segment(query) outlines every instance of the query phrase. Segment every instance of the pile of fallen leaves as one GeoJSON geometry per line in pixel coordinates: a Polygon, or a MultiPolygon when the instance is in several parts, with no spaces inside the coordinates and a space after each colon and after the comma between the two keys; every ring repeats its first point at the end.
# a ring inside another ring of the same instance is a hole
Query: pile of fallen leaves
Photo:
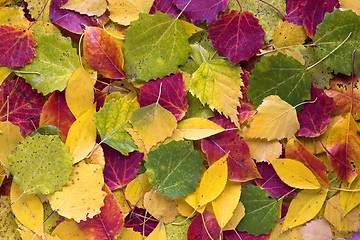
{"type": "Polygon", "coordinates": [[[325,239],[358,239],[360,232],[359,204],[360,200],[360,92],[359,88],[360,48],[360,2],[348,0],[179,0],[0,0],[0,171],[0,239],[55,239],[70,240],[93,239],[204,240],[325,239]]]}

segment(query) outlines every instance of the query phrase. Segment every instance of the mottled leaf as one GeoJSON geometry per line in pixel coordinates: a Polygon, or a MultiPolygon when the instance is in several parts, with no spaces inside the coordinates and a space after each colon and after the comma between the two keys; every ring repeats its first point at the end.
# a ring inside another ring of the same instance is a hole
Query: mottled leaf
{"type": "Polygon", "coordinates": [[[224,15],[208,30],[209,36],[207,37],[213,41],[213,45],[221,56],[225,56],[234,64],[244,60],[248,61],[252,56],[259,52],[259,48],[264,44],[263,39],[264,31],[258,23],[258,19],[254,17],[252,13],[244,11],[239,12],[233,10],[230,14],[224,15]]]}
{"type": "Polygon", "coordinates": [[[0,48],[0,55],[2,56],[0,59],[0,65],[6,66],[10,68],[21,66],[22,67],[29,63],[36,54],[35,47],[37,43],[35,41],[31,31],[26,27],[22,25],[14,25],[8,26],[0,25],[0,33],[1,37],[0,48]]]}
{"type": "Polygon", "coordinates": [[[151,81],[140,87],[140,96],[138,100],[140,107],[144,107],[148,105],[152,104],[158,101],[161,106],[172,113],[176,117],[177,121],[181,120],[184,116],[187,110],[188,106],[187,97],[186,99],[187,92],[184,88],[184,84],[181,73],[178,74],[167,76],[161,79],[158,79],[154,81],[151,81]]]}
{"type": "Polygon", "coordinates": [[[0,234],[4,240],[20,240],[21,238],[17,230],[18,227],[15,221],[15,218],[11,210],[10,205],[11,204],[9,196],[2,195],[1,197],[0,195],[0,213],[1,211],[0,218],[0,234]]]}
{"type": "Polygon", "coordinates": [[[61,6],[62,9],[66,9],[73,10],[82,14],[85,14],[89,16],[93,16],[94,15],[99,16],[103,14],[106,10],[107,8],[107,4],[106,0],[68,0],[65,4],[61,6]]]}
{"type": "Polygon", "coordinates": [[[153,15],[141,14],[138,20],[132,22],[128,31],[125,37],[124,51],[125,64],[124,68],[127,74],[136,79],[147,81],[151,79],[161,78],[171,73],[177,72],[178,65],[183,65],[186,61],[191,50],[188,40],[188,35],[185,31],[182,25],[177,19],[173,19],[167,14],[159,12],[153,15]]]}
{"type": "Polygon", "coordinates": [[[173,198],[186,196],[190,193],[195,191],[195,184],[199,182],[199,178],[202,171],[201,170],[202,158],[199,152],[192,149],[189,142],[179,141],[173,141],[167,144],[162,145],[157,149],[149,153],[149,160],[145,163],[146,173],[152,186],[155,190],[155,191],[163,195],[173,198]]]}
{"type": "Polygon", "coordinates": [[[182,216],[178,216],[173,223],[179,223],[183,223],[180,225],[172,224],[172,223],[166,224],[165,225],[166,235],[168,240],[187,240],[187,231],[191,222],[191,219],[186,219],[186,218],[182,216]]]}
{"type": "Polygon", "coordinates": [[[43,135],[37,134],[32,137],[29,136],[22,141],[8,158],[10,167],[9,169],[13,176],[14,181],[17,183],[22,191],[28,194],[35,194],[40,193],[45,194],[49,194],[62,189],[64,185],[68,184],[71,172],[73,171],[72,162],[72,157],[70,156],[69,149],[61,140],[59,136],[53,135],[43,135]]]}
{"type": "Polygon", "coordinates": [[[187,233],[187,239],[190,240],[195,240],[199,239],[206,240],[219,239],[220,237],[221,228],[220,228],[214,215],[206,211],[204,213],[200,214],[199,214],[194,218],[189,227],[187,233]]]}

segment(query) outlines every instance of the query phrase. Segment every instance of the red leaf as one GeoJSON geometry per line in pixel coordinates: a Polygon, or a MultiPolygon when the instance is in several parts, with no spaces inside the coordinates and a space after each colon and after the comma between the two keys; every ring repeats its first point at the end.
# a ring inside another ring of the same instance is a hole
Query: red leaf
{"type": "Polygon", "coordinates": [[[17,25],[6,26],[0,25],[0,34],[1,38],[0,45],[0,66],[2,65],[11,68],[19,66],[23,67],[28,63],[32,61],[32,59],[36,54],[35,47],[37,44],[35,41],[31,31],[27,30],[26,26],[15,26],[17,25]]]}
{"type": "Polygon", "coordinates": [[[6,121],[7,119],[14,124],[20,127],[20,131],[24,134],[28,134],[34,131],[34,127],[33,122],[38,127],[41,111],[45,100],[43,95],[32,89],[31,85],[23,81],[16,79],[18,80],[7,81],[3,83],[0,87],[0,121],[6,121]]]}
{"type": "Polygon", "coordinates": [[[135,206],[132,212],[131,212],[126,216],[125,221],[125,227],[128,228],[132,228],[134,231],[139,232],[145,236],[148,236],[156,227],[158,223],[158,220],[157,220],[152,216],[148,213],[146,209],[139,208],[135,206]]]}
{"type": "Polygon", "coordinates": [[[254,115],[255,115],[256,111],[253,106],[252,102],[248,100],[246,92],[247,92],[247,88],[249,84],[248,77],[249,79],[250,73],[244,69],[242,69],[243,73],[241,75],[242,80],[244,84],[244,85],[241,89],[242,94],[242,98],[240,101],[240,107],[237,108],[238,114],[238,119],[240,123],[242,123],[246,121],[246,120],[254,115]]]}
{"type": "Polygon", "coordinates": [[[234,64],[244,60],[249,60],[254,55],[259,52],[259,48],[264,44],[263,39],[264,31],[258,23],[258,19],[254,17],[252,13],[244,11],[240,12],[232,10],[230,14],[224,15],[208,30],[208,38],[212,40],[213,45],[220,55],[228,58],[234,64]]]}
{"type": "Polygon", "coordinates": [[[256,236],[249,234],[246,232],[239,232],[239,231],[235,229],[236,230],[231,230],[225,231],[223,232],[224,240],[240,240],[238,239],[245,240],[265,240],[269,238],[270,234],[262,234],[258,236],[256,236]]]}
{"type": "Polygon", "coordinates": [[[334,102],[332,98],[327,96],[322,89],[317,88],[312,85],[311,88],[311,101],[317,100],[313,103],[309,104],[305,104],[305,107],[299,112],[298,119],[300,124],[300,128],[297,136],[314,137],[318,137],[326,131],[328,123],[332,121],[330,116],[335,109],[334,102]]]}
{"type": "Polygon", "coordinates": [[[97,71],[105,77],[115,79],[119,79],[124,78],[125,74],[122,68],[124,62],[122,53],[121,49],[116,42],[114,38],[104,31],[103,29],[95,27],[88,27],[85,32],[83,49],[85,58],[90,67],[97,71]]]}
{"type": "Polygon", "coordinates": [[[330,82],[330,89],[325,90],[326,95],[333,98],[335,104],[335,108],[334,114],[337,115],[341,114],[345,115],[346,113],[350,112],[351,104],[352,102],[352,114],[355,120],[360,120],[360,90],[357,83],[360,79],[359,75],[354,75],[354,82],[352,87],[352,77],[339,74],[332,80],[330,82]]]}
{"type": "Polygon", "coordinates": [[[325,164],[319,159],[312,154],[305,148],[303,144],[294,137],[292,139],[288,140],[285,150],[285,154],[286,158],[290,158],[298,161],[302,163],[309,169],[310,169],[317,178],[320,184],[324,187],[328,187],[329,181],[328,183],[327,175],[327,171],[326,173],[327,168],[325,164]]]}
{"type": "Polygon", "coordinates": [[[113,239],[120,234],[122,229],[124,225],[124,221],[122,211],[120,205],[117,200],[111,192],[109,188],[105,185],[103,189],[107,194],[104,200],[104,206],[100,208],[101,213],[95,216],[91,219],[87,219],[86,221],[80,221],[78,225],[80,229],[86,237],[86,238],[90,240],[109,239],[113,239]]]}
{"type": "Polygon", "coordinates": [[[221,230],[214,215],[210,214],[210,213],[206,211],[202,214],[198,214],[193,220],[188,228],[187,237],[188,240],[208,240],[219,239],[220,237],[221,230]]]}
{"type": "Polygon", "coordinates": [[[212,164],[222,157],[228,152],[230,151],[228,159],[228,179],[234,181],[242,182],[261,177],[259,173],[256,168],[256,166],[252,159],[251,159],[248,146],[245,140],[234,130],[223,132],[207,138],[201,140],[201,149],[205,154],[210,165],[212,164]]]}
{"type": "Polygon", "coordinates": [[[281,180],[272,166],[272,165],[265,162],[255,164],[257,165],[257,169],[261,175],[262,178],[259,178],[255,179],[257,185],[262,188],[266,190],[269,194],[276,198],[278,198],[285,195],[289,197],[293,197],[296,195],[295,192],[292,192],[293,188],[287,185],[281,180]]]}
{"type": "Polygon", "coordinates": [[[112,148],[107,146],[106,144],[102,144],[103,152],[104,150],[105,159],[104,178],[105,182],[109,187],[112,191],[125,186],[134,178],[139,171],[140,170],[136,168],[140,165],[143,158],[144,154],[139,152],[133,152],[126,156],[123,155],[119,152],[112,148]]]}
{"type": "Polygon", "coordinates": [[[84,26],[99,26],[99,25],[95,20],[95,19],[90,17],[86,15],[81,14],[74,11],[69,10],[61,8],[64,5],[69,1],[67,0],[52,0],[50,4],[50,18],[52,23],[56,24],[65,29],[71,32],[78,34],[82,34],[85,30],[81,27],[84,26]]]}
{"type": "Polygon", "coordinates": [[[339,7],[339,3],[338,0],[310,0],[306,1],[301,9],[301,11],[303,19],[303,25],[306,32],[308,36],[312,38],[315,34],[317,25],[321,23],[323,21],[325,13],[328,12],[333,12],[336,7],[339,7]]]}
{"type": "Polygon", "coordinates": [[[140,88],[140,96],[138,100],[141,107],[144,107],[152,104],[156,102],[159,96],[160,84],[161,86],[161,94],[159,100],[159,104],[164,108],[171,112],[175,116],[178,121],[182,119],[187,111],[188,106],[187,97],[186,99],[187,92],[184,88],[184,84],[181,73],[173,74],[157,80],[149,82],[140,88]]]}
{"type": "Polygon", "coordinates": [[[302,20],[300,8],[301,4],[302,3],[305,1],[301,0],[286,0],[286,11],[287,15],[285,19],[287,21],[295,24],[301,26],[303,22],[302,20]]]}
{"type": "Polygon", "coordinates": [[[219,13],[225,11],[230,0],[174,0],[173,2],[180,10],[184,10],[183,15],[191,20],[192,23],[195,24],[202,22],[206,20],[207,22],[207,26],[210,26],[217,18],[219,13]]]}
{"type": "Polygon", "coordinates": [[[59,133],[63,141],[65,141],[68,133],[69,129],[75,120],[75,118],[69,109],[67,105],[64,92],[54,91],[43,107],[40,118],[40,128],[47,125],[51,125],[56,127],[59,129],[59,133]]]}
{"type": "Polygon", "coordinates": [[[173,6],[173,1],[171,0],[155,0],[149,13],[151,14],[155,14],[157,11],[161,11],[161,12],[170,14],[171,17],[177,17],[180,12],[174,4],[173,6]]]}

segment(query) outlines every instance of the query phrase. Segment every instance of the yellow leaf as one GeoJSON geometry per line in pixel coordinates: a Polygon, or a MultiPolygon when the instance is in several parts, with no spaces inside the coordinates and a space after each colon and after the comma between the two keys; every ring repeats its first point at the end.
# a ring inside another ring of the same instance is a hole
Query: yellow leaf
{"type": "Polygon", "coordinates": [[[199,188],[197,192],[197,198],[198,206],[202,206],[212,201],[219,196],[224,189],[227,181],[228,173],[227,156],[228,158],[229,153],[218,160],[207,169],[204,174],[200,182],[199,188]]]}
{"type": "Polygon", "coordinates": [[[0,25],[10,25],[14,24],[19,25],[30,26],[30,22],[26,19],[24,15],[23,8],[15,7],[0,7],[0,25]]]}
{"type": "Polygon", "coordinates": [[[203,31],[203,29],[196,26],[195,25],[183,20],[180,20],[180,22],[183,26],[186,32],[189,36],[191,36],[196,33],[202,31],[203,31]]]}
{"type": "Polygon", "coordinates": [[[144,206],[147,211],[158,220],[167,223],[173,222],[178,214],[176,202],[172,199],[166,196],[159,194],[152,189],[144,195],[144,206]]]}
{"type": "Polygon", "coordinates": [[[70,153],[74,159],[73,162],[74,164],[80,161],[86,157],[92,150],[94,146],[96,138],[96,126],[93,120],[93,116],[95,111],[95,108],[90,109],[86,112],[73,123],[68,132],[66,140],[66,145],[70,147],[70,153]]]}
{"type": "Polygon", "coordinates": [[[104,204],[104,200],[106,193],[101,190],[104,185],[102,170],[101,166],[93,164],[88,164],[81,162],[74,166],[74,170],[70,179],[70,185],[63,187],[62,191],[59,191],[47,196],[52,208],[60,215],[69,218],[73,218],[76,222],[80,222],[80,220],[86,220],[86,218],[91,218],[100,213],[100,209],[104,204]]]}
{"type": "Polygon", "coordinates": [[[22,240],[63,240],[61,239],[57,236],[52,236],[48,234],[45,233],[44,238],[39,237],[41,236],[35,235],[34,234],[34,233],[27,232],[20,230],[18,230],[21,236],[22,240]]]}
{"type": "Polygon", "coordinates": [[[126,187],[125,192],[125,196],[128,201],[133,205],[138,207],[142,207],[143,205],[143,195],[149,190],[150,186],[149,180],[148,179],[145,173],[144,173],[135,177],[126,187]]]}
{"type": "Polygon", "coordinates": [[[282,151],[282,146],[279,142],[275,140],[273,141],[269,141],[262,139],[246,139],[250,152],[250,156],[258,162],[268,161],[271,158],[277,158],[281,155],[282,151]]]}
{"type": "Polygon", "coordinates": [[[8,77],[11,72],[11,70],[5,67],[0,67],[0,86],[4,80],[8,77]]]}
{"type": "Polygon", "coordinates": [[[281,230],[283,229],[284,222],[282,220],[281,222],[277,222],[275,225],[275,228],[271,230],[269,239],[267,240],[304,240],[301,236],[299,232],[295,229],[290,229],[286,231],[281,230]]]}
{"type": "Polygon", "coordinates": [[[212,201],[212,205],[215,215],[215,216],[220,227],[221,228],[223,228],[229,221],[233,215],[234,210],[235,210],[238,205],[240,197],[241,191],[241,183],[228,181],[223,191],[217,198],[212,201]]]}
{"type": "Polygon", "coordinates": [[[131,0],[133,1],[125,0],[108,0],[108,8],[110,12],[110,16],[109,16],[111,20],[118,23],[122,25],[129,25],[131,21],[137,20],[139,16],[139,13],[149,13],[150,10],[153,4],[154,0],[131,0]]]}
{"type": "Polygon", "coordinates": [[[226,225],[224,226],[223,231],[235,229],[236,227],[244,216],[245,216],[245,208],[242,202],[238,202],[238,204],[233,213],[233,215],[226,225]]]}
{"type": "Polygon", "coordinates": [[[106,0],[70,0],[60,7],[66,9],[73,10],[82,14],[85,14],[89,16],[93,16],[94,15],[99,16],[103,14],[106,10],[107,8],[107,4],[106,0]]]}
{"type": "Polygon", "coordinates": [[[185,202],[194,209],[193,213],[196,209],[197,212],[202,213],[204,212],[207,205],[206,204],[202,206],[199,205],[199,202],[197,198],[198,193],[200,184],[199,186],[199,183],[196,188],[196,191],[192,193],[188,194],[189,195],[185,198],[185,202]]]}
{"type": "Polygon", "coordinates": [[[166,234],[165,227],[163,222],[159,222],[157,226],[145,239],[148,240],[167,240],[166,234]]]}
{"type": "Polygon", "coordinates": [[[250,127],[244,130],[245,136],[249,138],[264,138],[270,140],[288,138],[288,139],[294,136],[294,135],[298,130],[300,126],[297,118],[297,114],[295,109],[289,104],[282,100],[278,95],[272,95],[265,98],[262,103],[257,109],[258,113],[255,115],[250,127]]]}
{"type": "Polygon", "coordinates": [[[176,119],[172,113],[165,109],[160,105],[158,103],[154,103],[145,107],[140,108],[133,111],[130,116],[130,121],[133,126],[133,128],[137,133],[144,143],[145,148],[147,152],[157,143],[165,140],[166,138],[171,136],[177,125],[176,119]]]}
{"type": "Polygon", "coordinates": [[[127,201],[126,200],[124,191],[122,189],[118,189],[114,191],[112,191],[112,193],[116,199],[119,203],[122,211],[123,216],[127,216],[130,212],[131,210],[127,201]]]}
{"type": "Polygon", "coordinates": [[[342,183],[342,188],[345,190],[341,191],[340,192],[340,196],[339,194],[341,205],[341,212],[342,216],[344,216],[350,212],[353,209],[360,204],[360,176],[358,175],[352,183],[349,189],[342,183]],[[346,191],[346,190],[350,190],[351,191],[346,191]]]}
{"type": "Polygon", "coordinates": [[[15,148],[18,144],[18,143],[24,139],[21,135],[19,127],[15,125],[10,122],[0,122],[0,144],[1,148],[0,153],[0,162],[1,164],[4,168],[7,173],[8,173],[8,169],[9,165],[7,158],[15,148]]]}
{"type": "Polygon", "coordinates": [[[346,9],[351,9],[353,11],[358,15],[360,15],[360,0],[339,0],[340,5],[343,9],[348,10],[346,9]]]}
{"type": "Polygon", "coordinates": [[[62,222],[58,225],[56,227],[53,231],[52,234],[53,236],[57,236],[62,240],[87,240],[87,239],[81,231],[78,226],[74,220],[64,219],[66,220],[62,222]]]}
{"type": "Polygon", "coordinates": [[[325,208],[324,218],[334,226],[337,230],[342,231],[359,231],[360,229],[359,209],[355,208],[349,212],[346,216],[343,217],[341,213],[341,207],[340,198],[339,194],[337,194],[327,201],[325,208]]]}
{"type": "Polygon", "coordinates": [[[70,78],[67,86],[65,92],[66,102],[71,112],[72,112],[76,119],[78,118],[91,108],[93,108],[94,96],[93,84],[90,76],[86,70],[81,66],[73,72],[70,78]]]}
{"type": "Polygon", "coordinates": [[[306,189],[317,189],[321,187],[321,186],[316,177],[304,164],[296,160],[290,159],[276,159],[272,158],[268,159],[283,182],[284,182],[288,185],[295,188],[306,189]]]}
{"type": "Polygon", "coordinates": [[[298,45],[304,43],[307,37],[307,35],[303,27],[304,26],[299,26],[289,22],[285,21],[284,22],[280,22],[274,32],[273,43],[272,43],[275,48],[280,48],[290,46],[298,45]]]}
{"type": "Polygon", "coordinates": [[[122,232],[121,233],[116,239],[117,240],[143,240],[142,234],[138,232],[136,232],[131,228],[123,228],[122,232]]]}
{"type": "Polygon", "coordinates": [[[4,178],[5,180],[6,173],[3,167],[0,165],[0,186],[2,185],[4,178]]]}
{"type": "Polygon", "coordinates": [[[45,33],[49,34],[56,33],[60,33],[60,30],[53,24],[52,23],[50,19],[50,2],[45,6],[46,0],[26,0],[26,1],[28,5],[27,10],[28,8],[30,13],[33,18],[37,18],[40,15],[39,19],[37,21],[33,26],[32,29],[34,29],[34,31],[42,31],[45,33]],[[44,5],[45,7],[43,10],[44,5]]]}
{"type": "Polygon", "coordinates": [[[310,240],[327,240],[332,239],[332,234],[330,226],[328,222],[324,219],[317,219],[311,221],[304,226],[296,230],[299,232],[303,239],[310,240]]]}
{"type": "MultiPolygon", "coordinates": [[[[174,199],[177,205],[177,209],[179,213],[183,216],[188,217],[186,218],[191,218],[195,216],[197,212],[194,209],[194,208],[187,203],[184,198],[176,198],[174,199]]],[[[196,201],[195,203],[195,208],[196,206],[196,201]]],[[[196,195],[194,195],[195,197],[196,199],[196,195]]]]}
{"type": "Polygon", "coordinates": [[[224,131],[224,128],[209,120],[201,118],[190,118],[182,121],[178,123],[178,129],[182,132],[183,132],[185,140],[186,139],[193,140],[197,140],[205,138],[216,134],[224,131]]]}
{"type": "Polygon", "coordinates": [[[91,153],[90,157],[86,158],[86,163],[95,164],[96,164],[102,167],[103,169],[105,166],[105,161],[103,149],[100,144],[95,144],[93,148],[90,153],[91,153]]]}
{"type": "Polygon", "coordinates": [[[315,217],[318,213],[322,207],[327,195],[328,190],[320,189],[315,190],[304,190],[300,191],[296,197],[292,200],[290,204],[289,209],[285,218],[283,228],[282,230],[285,231],[288,229],[298,226],[305,223],[315,217]]]}
{"type": "Polygon", "coordinates": [[[43,237],[43,227],[44,217],[43,206],[38,196],[34,195],[30,195],[22,192],[21,190],[15,182],[12,182],[11,186],[10,195],[10,200],[12,203],[11,208],[13,213],[19,222],[26,227],[38,235],[43,237]]]}

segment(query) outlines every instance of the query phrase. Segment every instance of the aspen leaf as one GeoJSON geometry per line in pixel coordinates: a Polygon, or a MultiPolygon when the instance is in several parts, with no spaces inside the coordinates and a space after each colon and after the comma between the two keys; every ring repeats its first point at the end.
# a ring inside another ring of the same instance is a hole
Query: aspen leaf
{"type": "Polygon", "coordinates": [[[285,231],[289,229],[300,225],[305,223],[315,217],[323,206],[328,190],[324,189],[314,189],[308,190],[306,189],[299,192],[297,196],[293,199],[290,205],[289,209],[285,218],[283,228],[282,226],[282,231],[285,231]]]}
{"type": "Polygon", "coordinates": [[[169,223],[170,224],[165,224],[165,229],[167,237],[167,240],[187,240],[187,231],[191,223],[192,219],[188,219],[182,216],[178,216],[173,223],[175,223],[175,224],[169,223]],[[177,223],[181,223],[179,225],[175,225],[177,223]]]}
{"type": "Polygon", "coordinates": [[[148,191],[151,186],[147,177],[145,173],[144,173],[135,177],[127,186],[125,190],[125,194],[126,200],[128,200],[131,204],[140,207],[144,206],[143,205],[143,198],[144,194],[148,191]]]}
{"type": "Polygon", "coordinates": [[[200,184],[197,184],[196,187],[196,191],[191,193],[184,199],[187,204],[193,209],[190,213],[189,211],[189,215],[192,215],[196,213],[195,211],[200,212],[198,213],[202,213],[206,210],[204,209],[208,206],[206,204],[202,206],[199,206],[199,202],[197,198],[198,192],[199,192],[199,188],[200,184]]]}
{"type": "Polygon", "coordinates": [[[54,194],[47,196],[52,208],[62,216],[69,218],[73,218],[77,223],[81,220],[86,220],[87,217],[91,218],[100,213],[100,209],[104,204],[103,200],[107,194],[101,190],[104,184],[101,165],[88,164],[81,162],[74,166],[75,167],[70,180],[70,185],[65,186],[62,191],[55,192],[54,194]]]}
{"type": "Polygon", "coordinates": [[[281,179],[284,182],[288,185],[295,188],[306,189],[317,189],[321,187],[321,186],[316,177],[304,164],[296,160],[290,159],[278,159],[270,158],[270,162],[281,179]]]}
{"type": "Polygon", "coordinates": [[[282,151],[282,145],[278,142],[280,141],[269,141],[262,139],[246,139],[250,152],[250,156],[258,162],[268,161],[271,158],[277,158],[281,155],[282,151]]]}
{"type": "Polygon", "coordinates": [[[73,158],[73,164],[77,163],[86,157],[92,150],[95,143],[96,135],[96,127],[93,119],[94,111],[96,109],[89,109],[74,122],[70,128],[68,134],[66,141],[66,145],[70,147],[70,153],[73,158]]]}
{"type": "MultiPolygon", "coordinates": [[[[190,218],[195,216],[196,214],[196,212],[193,207],[188,204],[185,200],[185,198],[176,198],[174,199],[177,205],[177,209],[179,213],[183,216],[190,218]]],[[[187,196],[190,196],[192,194],[195,196],[195,200],[193,206],[196,207],[196,195],[192,193],[187,196]]]]}
{"type": "Polygon", "coordinates": [[[70,110],[75,117],[78,118],[93,106],[94,98],[93,84],[89,74],[81,65],[80,67],[76,69],[70,78],[65,92],[66,102],[70,110]]]}
{"type": "Polygon", "coordinates": [[[244,131],[245,136],[251,138],[264,138],[270,140],[286,138],[291,138],[296,133],[300,126],[297,117],[296,110],[289,104],[284,101],[278,96],[273,95],[265,98],[262,103],[257,109],[258,113],[254,117],[254,119],[249,128],[244,131]]]}
{"type": "Polygon", "coordinates": [[[339,0],[339,2],[342,8],[345,9],[350,9],[356,13],[358,15],[360,15],[360,1],[358,0],[339,0]]]}
{"type": "Polygon", "coordinates": [[[184,133],[184,138],[186,139],[193,140],[197,140],[211,136],[224,131],[224,128],[209,120],[201,118],[190,118],[182,121],[178,123],[178,129],[182,132],[184,133]]]}
{"type": "Polygon", "coordinates": [[[106,10],[107,6],[107,4],[106,0],[69,0],[64,5],[60,6],[65,9],[73,10],[82,14],[85,14],[89,16],[93,16],[94,15],[99,16],[103,14],[106,10]]]}
{"type": "Polygon", "coordinates": [[[20,132],[20,128],[10,122],[6,121],[7,122],[0,122],[0,143],[1,147],[0,156],[0,161],[6,172],[8,173],[8,169],[9,165],[7,157],[8,157],[18,144],[19,142],[23,140],[23,139],[20,132]]]}
{"type": "Polygon", "coordinates": [[[212,110],[215,109],[231,119],[231,121],[238,125],[237,109],[240,105],[239,98],[243,98],[240,89],[243,85],[242,79],[240,77],[242,70],[228,61],[221,59],[214,59],[216,60],[204,61],[202,64],[191,77],[190,92],[197,97],[198,97],[203,105],[207,103],[212,110]]]}
{"type": "Polygon", "coordinates": [[[344,188],[344,191],[340,191],[339,198],[340,198],[341,208],[341,212],[342,216],[344,216],[350,212],[353,209],[360,204],[360,190],[359,192],[360,186],[360,177],[359,174],[351,184],[349,188],[347,188],[345,184],[342,184],[342,188],[344,188]],[[346,191],[346,190],[350,190],[351,191],[346,191]]]}
{"type": "Polygon", "coordinates": [[[279,48],[297,45],[302,43],[306,40],[307,36],[305,31],[303,27],[287,21],[283,21],[285,22],[280,22],[274,32],[273,42],[272,43],[275,48],[279,48]]]}
{"type": "Polygon", "coordinates": [[[177,125],[176,119],[172,113],[165,109],[157,103],[152,104],[135,110],[131,113],[130,117],[130,121],[133,126],[133,128],[137,133],[144,143],[146,152],[149,152],[150,148],[159,142],[160,142],[171,136],[177,125]]]}
{"type": "Polygon", "coordinates": [[[123,228],[123,229],[119,236],[117,236],[116,240],[129,240],[127,239],[136,240],[143,240],[143,237],[141,233],[137,232],[136,232],[131,228],[123,228]]]}
{"type": "Polygon", "coordinates": [[[236,228],[236,227],[244,216],[245,216],[245,208],[242,202],[238,202],[238,203],[234,211],[232,216],[226,225],[224,226],[222,230],[224,231],[228,230],[232,230],[236,228]]]}
{"type": "Polygon", "coordinates": [[[2,5],[0,0],[0,25],[5,25],[14,24],[18,25],[29,26],[30,24],[30,22],[25,18],[24,13],[22,8],[16,6],[10,7],[5,7],[2,5]]]}
{"type": "Polygon", "coordinates": [[[130,0],[132,1],[126,0],[109,0],[108,3],[108,8],[110,12],[110,16],[109,16],[111,20],[118,23],[122,25],[130,25],[130,22],[133,21],[137,20],[139,17],[139,13],[149,13],[150,10],[153,4],[154,0],[130,0]]]}
{"type": "Polygon", "coordinates": [[[10,69],[9,69],[5,67],[0,67],[0,84],[9,76],[11,72],[10,69]]]}
{"type": "Polygon", "coordinates": [[[178,214],[176,203],[174,200],[166,196],[159,194],[152,189],[144,195],[144,206],[149,213],[158,220],[163,222],[165,223],[169,223],[173,222],[178,214]]]}
{"type": "Polygon", "coordinates": [[[20,233],[22,240],[62,240],[57,236],[52,236],[48,234],[45,233],[44,237],[43,238],[39,236],[34,234],[34,233],[22,231],[23,230],[18,230],[19,234],[20,233]]]}
{"type": "Polygon", "coordinates": [[[56,227],[53,231],[52,234],[53,236],[57,236],[62,240],[87,240],[87,239],[80,230],[78,226],[74,220],[64,219],[66,220],[62,222],[58,225],[56,227]]]}
{"type": "Polygon", "coordinates": [[[122,189],[118,189],[114,191],[112,191],[112,193],[120,205],[122,212],[123,216],[127,216],[128,214],[131,210],[129,204],[129,203],[125,197],[125,191],[122,190],[122,189]]]}
{"type": "Polygon", "coordinates": [[[215,215],[215,216],[220,227],[220,228],[224,228],[231,218],[239,202],[241,191],[241,183],[234,182],[228,181],[223,191],[217,198],[212,201],[212,205],[215,215]]]}
{"type": "Polygon", "coordinates": [[[325,240],[332,239],[332,234],[330,226],[328,222],[324,219],[316,219],[309,222],[304,226],[296,230],[299,232],[303,239],[310,240],[325,240]]]}
{"type": "Polygon", "coordinates": [[[0,236],[4,239],[9,239],[19,240],[21,239],[19,234],[17,230],[18,227],[15,221],[15,218],[11,211],[10,204],[11,204],[9,196],[5,196],[4,195],[0,196],[0,213],[1,211],[0,218],[0,236]]]}
{"type": "Polygon", "coordinates": [[[34,195],[29,195],[25,193],[18,187],[16,183],[13,182],[11,186],[10,197],[11,203],[12,201],[11,207],[12,211],[16,218],[19,222],[32,231],[38,235],[42,237],[44,233],[43,230],[43,225],[44,217],[43,206],[38,196],[34,195]]]}
{"type": "Polygon", "coordinates": [[[325,206],[324,218],[334,226],[337,230],[342,231],[358,231],[360,228],[359,209],[357,208],[354,209],[344,216],[341,213],[341,206],[339,194],[337,194],[328,200],[325,206]]]}
{"type": "Polygon", "coordinates": [[[167,240],[166,234],[165,227],[163,222],[159,222],[159,223],[155,229],[149,234],[147,238],[144,239],[148,240],[167,240]]]}
{"type": "Polygon", "coordinates": [[[207,169],[204,174],[200,182],[199,188],[197,192],[197,198],[198,206],[201,207],[217,198],[221,193],[224,189],[227,181],[228,173],[227,158],[230,153],[226,153],[223,157],[218,160],[207,169]]]}
{"type": "Polygon", "coordinates": [[[304,240],[301,236],[299,232],[294,229],[289,229],[285,231],[281,230],[283,229],[284,221],[283,221],[275,223],[275,229],[274,227],[270,234],[269,240],[290,240],[288,239],[295,240],[304,240]]]}

